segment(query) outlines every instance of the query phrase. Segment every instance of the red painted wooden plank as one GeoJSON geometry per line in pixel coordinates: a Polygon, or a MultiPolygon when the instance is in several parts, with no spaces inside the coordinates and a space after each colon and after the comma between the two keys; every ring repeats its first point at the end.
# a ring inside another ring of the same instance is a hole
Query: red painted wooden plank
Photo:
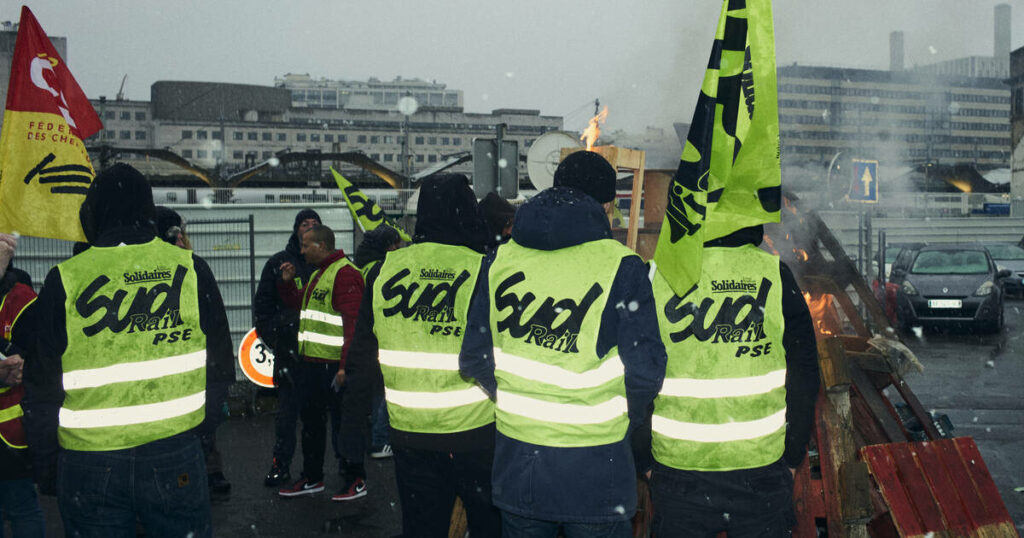
{"type": "Polygon", "coordinates": [[[924,526],[927,531],[939,531],[946,527],[942,513],[932,496],[923,472],[918,466],[909,448],[913,445],[907,443],[887,445],[890,454],[895,462],[896,467],[900,476],[900,480],[913,502],[915,508],[924,526]]]}
{"type": "Polygon", "coordinates": [[[797,468],[794,479],[794,508],[796,519],[796,523],[792,530],[792,537],[797,538],[815,538],[817,534],[815,522],[815,517],[825,517],[823,494],[820,480],[812,480],[809,463],[810,458],[806,457],[801,465],[797,468]]]}
{"type": "Polygon", "coordinates": [[[967,467],[968,462],[964,462],[953,440],[946,439],[931,443],[933,448],[958,492],[971,519],[976,527],[997,522],[996,518],[987,508],[984,500],[979,493],[967,467]]]}
{"type": "MultiPolygon", "coordinates": [[[[945,464],[940,460],[936,447],[930,442],[918,442],[911,445],[910,449],[918,462],[919,468],[923,470],[933,496],[940,508],[948,529],[964,535],[969,535],[971,530],[977,528],[977,522],[970,517],[959,489],[954,483],[947,472],[945,464]]],[[[963,492],[963,497],[975,497],[972,487],[970,491],[963,492]]]]}
{"type": "Polygon", "coordinates": [[[984,503],[986,513],[992,523],[1003,523],[1012,521],[999,492],[983,459],[973,439],[968,437],[961,437],[950,440],[955,444],[963,462],[972,479],[979,495],[984,503]]]}
{"type": "Polygon", "coordinates": [[[926,530],[903,486],[894,460],[887,448],[890,445],[874,445],[861,448],[861,458],[868,466],[869,470],[887,503],[894,524],[902,536],[913,536],[925,534],[926,530]]]}

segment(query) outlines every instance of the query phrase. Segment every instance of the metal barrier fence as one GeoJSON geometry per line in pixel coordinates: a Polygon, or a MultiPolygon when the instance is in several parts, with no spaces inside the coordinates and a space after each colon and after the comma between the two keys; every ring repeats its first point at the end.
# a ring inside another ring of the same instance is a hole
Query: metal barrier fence
{"type": "Polygon", "coordinates": [[[233,343],[237,345],[252,324],[251,304],[256,288],[254,234],[254,217],[250,213],[247,218],[187,220],[186,232],[190,239],[194,252],[208,263],[217,281],[219,289],[225,305],[233,343]]]}

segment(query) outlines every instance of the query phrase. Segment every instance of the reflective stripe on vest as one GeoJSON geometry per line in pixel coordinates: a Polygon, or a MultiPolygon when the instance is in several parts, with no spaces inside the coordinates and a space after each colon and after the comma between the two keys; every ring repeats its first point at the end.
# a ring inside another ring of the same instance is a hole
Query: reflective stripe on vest
{"type": "Polygon", "coordinates": [[[65,311],[68,344],[61,358],[65,398],[59,413],[58,439],[65,450],[104,451],[136,447],[183,432],[197,426],[205,417],[206,339],[200,327],[197,279],[191,252],[155,239],[149,243],[111,247],[95,247],[56,266],[67,296],[65,311]]]}
{"type": "Polygon", "coordinates": [[[753,246],[734,248],[713,247],[704,249],[701,277],[693,291],[683,297],[676,296],[660,273],[653,272],[652,281],[660,329],[668,356],[666,377],[656,401],[652,425],[652,449],[655,460],[677,469],[704,471],[721,471],[761,467],[778,460],[784,451],[786,363],[782,337],[784,330],[781,302],[781,281],[778,258],[753,246]]]}
{"type": "Polygon", "coordinates": [[[391,427],[403,431],[438,434],[453,433],[478,428],[494,422],[494,404],[484,390],[472,380],[464,378],[459,373],[458,354],[466,324],[470,298],[474,290],[483,255],[468,248],[427,242],[388,252],[373,286],[374,331],[378,338],[379,354],[391,427]]]}
{"type": "Polygon", "coordinates": [[[531,444],[560,447],[597,446],[621,441],[629,427],[623,365],[615,347],[601,357],[596,355],[597,340],[609,290],[623,258],[634,254],[614,240],[600,240],[553,251],[544,251],[524,248],[513,241],[500,246],[489,273],[490,321],[495,350],[496,405],[497,429],[507,436],[531,444]]]}
{"type": "Polygon", "coordinates": [[[339,271],[346,267],[355,267],[343,257],[331,263],[326,269],[319,270],[308,280],[316,285],[306,288],[303,298],[298,337],[299,354],[306,357],[340,362],[342,349],[344,345],[344,320],[333,307],[333,296],[335,280],[339,271]]]}

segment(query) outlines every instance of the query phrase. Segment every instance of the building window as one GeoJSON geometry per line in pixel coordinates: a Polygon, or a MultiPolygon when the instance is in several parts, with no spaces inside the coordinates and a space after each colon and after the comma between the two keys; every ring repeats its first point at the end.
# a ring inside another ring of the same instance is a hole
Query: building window
{"type": "Polygon", "coordinates": [[[320,142],[320,134],[316,133],[310,135],[310,141],[313,142],[320,142]]]}
{"type": "Polygon", "coordinates": [[[285,133],[278,133],[277,136],[277,141],[281,142],[285,142],[287,139],[287,134],[285,133]]]}
{"type": "Polygon", "coordinates": [[[372,153],[370,156],[372,160],[377,161],[381,160],[380,159],[380,154],[376,153],[372,153]]]}
{"type": "Polygon", "coordinates": [[[417,154],[415,160],[420,163],[424,162],[424,155],[420,154],[417,154]]]}
{"type": "Polygon", "coordinates": [[[111,120],[115,119],[116,115],[116,114],[113,110],[108,110],[104,112],[104,119],[111,120]]]}
{"type": "Polygon", "coordinates": [[[307,137],[305,133],[297,133],[296,136],[296,141],[299,142],[305,142],[307,137]]]}
{"type": "Polygon", "coordinates": [[[429,155],[428,158],[428,162],[432,163],[436,163],[438,160],[438,159],[437,155],[429,155]]]}
{"type": "Polygon", "coordinates": [[[327,142],[334,142],[334,135],[330,134],[325,134],[324,137],[324,141],[327,142]]]}
{"type": "Polygon", "coordinates": [[[237,151],[233,151],[232,158],[235,160],[242,160],[243,158],[243,152],[240,150],[235,150],[237,151]]]}
{"type": "Polygon", "coordinates": [[[222,140],[223,138],[223,133],[220,131],[212,131],[211,135],[212,139],[217,140],[222,140]]]}
{"type": "Polygon", "coordinates": [[[186,149],[182,150],[182,157],[188,159],[192,158],[193,156],[193,151],[190,149],[186,149]]]}
{"type": "Polygon", "coordinates": [[[144,112],[136,112],[135,115],[135,120],[138,121],[145,121],[146,119],[146,113],[144,112]]]}
{"type": "Polygon", "coordinates": [[[129,121],[131,120],[131,112],[129,111],[121,111],[120,114],[120,120],[124,120],[129,121]]]}
{"type": "Polygon", "coordinates": [[[243,140],[244,136],[242,132],[238,131],[234,131],[236,132],[233,132],[233,140],[239,141],[243,140]]]}
{"type": "Polygon", "coordinates": [[[394,155],[389,153],[383,155],[385,163],[386,162],[392,162],[393,160],[394,155]]]}
{"type": "Polygon", "coordinates": [[[261,137],[263,141],[272,141],[272,139],[273,133],[269,132],[264,132],[261,137]]]}
{"type": "Polygon", "coordinates": [[[110,130],[105,130],[104,133],[103,137],[106,139],[113,139],[116,137],[116,133],[114,131],[110,130]]]}
{"type": "Polygon", "coordinates": [[[196,133],[196,138],[202,140],[208,139],[208,132],[204,130],[198,130],[196,133]]]}
{"type": "Polygon", "coordinates": [[[271,158],[274,154],[270,151],[263,151],[262,154],[262,159],[266,160],[271,158]]]}
{"type": "Polygon", "coordinates": [[[192,139],[193,137],[193,131],[189,130],[183,130],[181,134],[181,138],[184,139],[192,139]]]}
{"type": "Polygon", "coordinates": [[[135,131],[135,139],[138,140],[146,140],[146,131],[139,130],[141,131],[135,131]]]}
{"type": "Polygon", "coordinates": [[[178,198],[176,192],[167,192],[166,194],[166,198],[167,202],[177,202],[178,198]]]}
{"type": "Polygon", "coordinates": [[[131,132],[126,130],[121,130],[123,131],[119,131],[119,139],[122,140],[130,140],[131,138],[131,132]]]}
{"type": "Polygon", "coordinates": [[[462,137],[456,137],[452,138],[452,144],[456,146],[461,146],[462,143],[461,138],[462,137]]]}
{"type": "Polygon", "coordinates": [[[365,135],[358,135],[357,140],[358,144],[365,144],[367,141],[367,136],[365,135]]]}
{"type": "Polygon", "coordinates": [[[437,143],[437,137],[429,137],[428,140],[428,144],[431,145],[436,145],[437,143]]]}
{"type": "Polygon", "coordinates": [[[370,137],[370,143],[373,144],[379,144],[380,138],[380,137],[375,135],[370,137]]]}
{"type": "Polygon", "coordinates": [[[387,135],[383,137],[383,139],[385,144],[393,144],[394,142],[394,137],[389,135],[387,135]]]}
{"type": "Polygon", "coordinates": [[[256,132],[248,132],[247,135],[247,139],[251,141],[255,141],[258,140],[258,133],[256,132]]]}
{"type": "Polygon", "coordinates": [[[196,151],[196,155],[198,159],[206,159],[208,154],[206,150],[201,149],[196,151]]]}
{"type": "Polygon", "coordinates": [[[340,135],[337,135],[337,141],[340,143],[346,143],[347,141],[347,135],[342,134],[338,134],[340,135]]]}
{"type": "Polygon", "coordinates": [[[416,136],[418,137],[415,137],[414,142],[416,145],[423,145],[424,143],[424,137],[420,136],[416,136]]]}
{"type": "Polygon", "coordinates": [[[449,145],[449,137],[442,137],[441,140],[441,145],[449,145]]]}

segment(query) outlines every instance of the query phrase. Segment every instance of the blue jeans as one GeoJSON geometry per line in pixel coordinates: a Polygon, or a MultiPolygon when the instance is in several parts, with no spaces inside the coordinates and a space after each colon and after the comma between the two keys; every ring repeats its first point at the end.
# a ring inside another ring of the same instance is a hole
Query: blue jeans
{"type": "MultiPolygon", "coordinates": [[[[0,481],[0,508],[10,522],[13,534],[16,538],[27,537],[43,537],[45,533],[45,524],[43,514],[39,504],[34,485],[31,479],[26,479],[0,481]]],[[[4,536],[4,528],[2,520],[0,520],[0,538],[4,536]]]]}
{"type": "Polygon", "coordinates": [[[106,452],[63,451],[58,461],[57,497],[67,536],[132,538],[136,537],[136,518],[140,521],[149,538],[192,536],[196,538],[212,536],[210,501],[203,453],[198,439],[193,433],[186,433],[133,448],[106,452]]]}
{"type": "Polygon", "coordinates": [[[533,519],[520,516],[502,510],[502,537],[507,538],[557,538],[560,526],[566,538],[632,538],[632,525],[630,520],[598,523],[564,522],[556,522],[533,519]]]}
{"type": "Polygon", "coordinates": [[[379,393],[375,395],[373,402],[373,410],[371,414],[371,447],[378,448],[390,443],[389,438],[389,415],[387,409],[387,404],[384,398],[383,388],[379,393]]]}

